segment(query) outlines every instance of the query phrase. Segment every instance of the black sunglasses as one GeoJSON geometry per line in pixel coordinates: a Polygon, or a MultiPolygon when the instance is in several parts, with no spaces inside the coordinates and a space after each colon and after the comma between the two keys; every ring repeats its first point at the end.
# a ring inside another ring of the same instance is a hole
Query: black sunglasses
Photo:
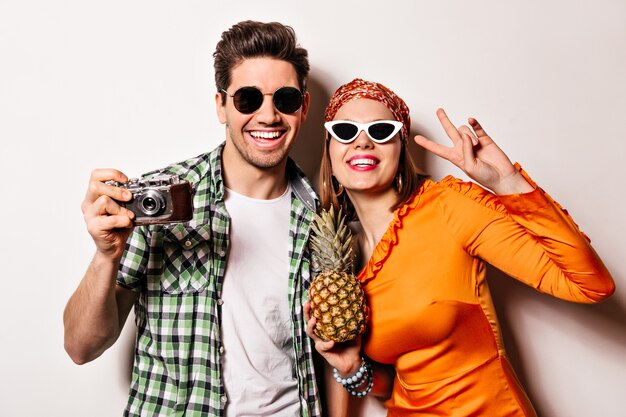
{"type": "Polygon", "coordinates": [[[233,99],[234,105],[237,110],[244,114],[250,114],[255,112],[262,106],[265,95],[272,95],[273,104],[279,112],[286,114],[291,114],[296,112],[302,106],[304,94],[298,89],[294,87],[282,87],[278,89],[273,93],[263,93],[256,87],[247,86],[239,88],[232,96],[225,89],[220,90],[233,99]]]}

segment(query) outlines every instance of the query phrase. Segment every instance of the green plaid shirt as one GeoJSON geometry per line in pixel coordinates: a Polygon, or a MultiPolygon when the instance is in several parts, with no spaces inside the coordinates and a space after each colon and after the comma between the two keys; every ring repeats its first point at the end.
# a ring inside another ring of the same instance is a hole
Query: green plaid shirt
{"type": "MultiPolygon", "coordinates": [[[[228,256],[230,219],[225,207],[221,160],[223,144],[213,151],[146,175],[175,174],[191,183],[194,194],[194,218],[185,223],[136,227],[129,239],[119,269],[118,284],[140,293],[134,308],[138,330],[133,373],[125,416],[223,416],[227,400],[222,378],[221,313],[220,295],[228,256]]],[[[291,158],[286,165],[292,188],[290,227],[290,266],[288,296],[295,359],[294,370],[298,380],[302,417],[315,417],[321,415],[313,364],[311,340],[306,334],[302,306],[308,295],[306,290],[310,284],[310,260],[306,243],[308,238],[312,213],[317,203],[315,192],[291,158]]]]}

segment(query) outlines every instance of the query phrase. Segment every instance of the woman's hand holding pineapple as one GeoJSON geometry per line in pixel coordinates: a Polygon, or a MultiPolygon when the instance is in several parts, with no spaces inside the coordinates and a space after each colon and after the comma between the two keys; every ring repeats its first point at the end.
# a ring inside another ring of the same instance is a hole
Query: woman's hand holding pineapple
{"type": "Polygon", "coordinates": [[[313,339],[315,348],[320,355],[333,367],[338,370],[340,376],[345,376],[354,374],[361,364],[361,335],[349,341],[343,342],[337,342],[330,340],[326,341],[316,335],[314,331],[317,322],[315,317],[311,316],[310,311],[310,303],[307,301],[304,306],[304,317],[307,322],[306,333],[313,339]]]}

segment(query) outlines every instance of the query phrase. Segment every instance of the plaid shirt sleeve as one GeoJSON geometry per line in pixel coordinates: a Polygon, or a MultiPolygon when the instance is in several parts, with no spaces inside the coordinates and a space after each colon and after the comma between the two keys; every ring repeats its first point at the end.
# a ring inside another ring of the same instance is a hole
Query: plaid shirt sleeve
{"type": "Polygon", "coordinates": [[[120,262],[117,280],[117,284],[134,291],[140,291],[145,284],[145,279],[149,258],[149,251],[148,240],[146,236],[146,227],[141,226],[134,229],[126,243],[125,251],[120,262]]]}

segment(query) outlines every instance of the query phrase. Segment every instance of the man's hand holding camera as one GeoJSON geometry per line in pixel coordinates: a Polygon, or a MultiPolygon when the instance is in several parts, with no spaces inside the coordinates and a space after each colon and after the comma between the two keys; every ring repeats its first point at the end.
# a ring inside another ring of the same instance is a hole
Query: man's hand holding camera
{"type": "Polygon", "coordinates": [[[135,214],[130,210],[122,206],[120,202],[131,201],[132,193],[128,190],[105,183],[108,181],[116,181],[122,183],[128,182],[128,177],[120,171],[112,169],[95,169],[91,175],[87,192],[81,207],[88,230],[96,245],[98,252],[117,261],[122,255],[126,241],[132,230],[135,214]]]}

